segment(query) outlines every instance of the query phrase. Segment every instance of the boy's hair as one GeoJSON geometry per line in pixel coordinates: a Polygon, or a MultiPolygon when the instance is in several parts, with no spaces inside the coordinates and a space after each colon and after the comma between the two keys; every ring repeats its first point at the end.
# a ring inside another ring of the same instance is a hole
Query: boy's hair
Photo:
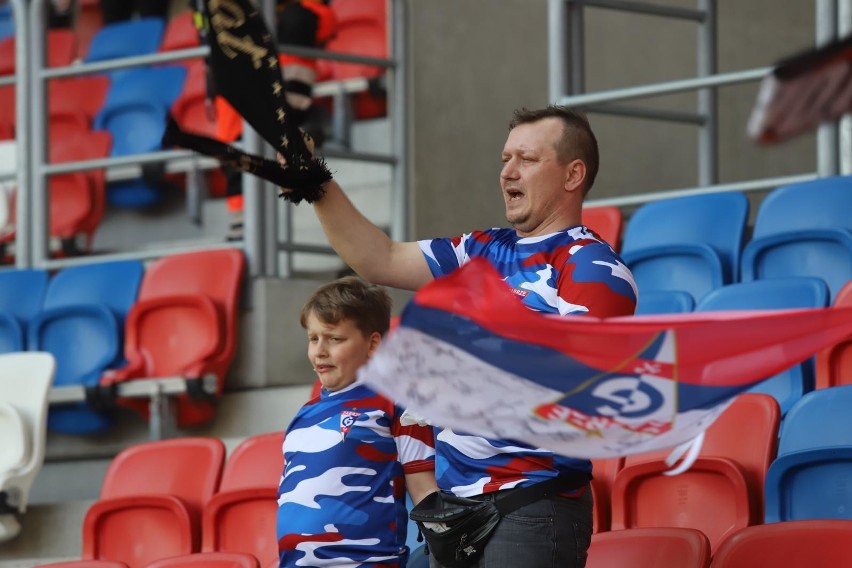
{"type": "Polygon", "coordinates": [[[357,328],[367,337],[376,331],[383,336],[389,330],[392,301],[384,287],[368,283],[356,276],[346,276],[324,285],[317,289],[307,301],[301,310],[300,321],[302,327],[306,329],[307,319],[312,312],[318,319],[327,324],[336,324],[345,319],[353,321],[357,328]]]}

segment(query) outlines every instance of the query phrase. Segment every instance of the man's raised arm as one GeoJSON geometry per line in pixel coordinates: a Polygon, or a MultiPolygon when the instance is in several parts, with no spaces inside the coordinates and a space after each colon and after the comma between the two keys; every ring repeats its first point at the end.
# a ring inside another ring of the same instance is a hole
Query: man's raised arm
{"type": "Polygon", "coordinates": [[[334,179],[322,184],[326,195],[313,203],[316,214],[331,245],[343,261],[364,279],[373,283],[408,290],[416,290],[431,280],[432,275],[417,242],[395,242],[363,215],[352,203],[334,179]]]}

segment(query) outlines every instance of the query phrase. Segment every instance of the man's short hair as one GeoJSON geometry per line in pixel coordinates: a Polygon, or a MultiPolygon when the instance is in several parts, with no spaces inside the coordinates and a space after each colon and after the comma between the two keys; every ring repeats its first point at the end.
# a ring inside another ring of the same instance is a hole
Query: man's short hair
{"type": "Polygon", "coordinates": [[[345,276],[322,286],[316,290],[303,306],[300,316],[300,323],[305,329],[309,315],[313,313],[318,319],[327,324],[336,324],[345,319],[352,320],[366,338],[375,332],[385,335],[389,328],[392,300],[384,287],[369,283],[356,276],[345,276]]]}
{"type": "Polygon", "coordinates": [[[582,160],[586,166],[585,192],[589,191],[594,183],[599,167],[599,154],[598,143],[585,114],[569,107],[558,105],[550,105],[544,108],[532,110],[526,108],[516,109],[509,126],[510,130],[521,124],[533,123],[548,118],[557,118],[563,122],[563,135],[556,145],[557,156],[561,163],[566,164],[573,160],[578,159],[582,160]]]}

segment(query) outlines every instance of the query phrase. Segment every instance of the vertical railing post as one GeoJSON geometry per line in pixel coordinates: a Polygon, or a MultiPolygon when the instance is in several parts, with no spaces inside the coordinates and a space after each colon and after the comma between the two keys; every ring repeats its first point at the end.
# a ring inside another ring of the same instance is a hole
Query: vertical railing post
{"type": "Polygon", "coordinates": [[[26,268],[32,266],[32,253],[30,214],[32,203],[30,158],[30,119],[31,115],[30,96],[30,87],[31,77],[28,46],[30,33],[27,8],[30,3],[23,0],[11,0],[16,32],[15,66],[16,74],[15,90],[16,108],[16,165],[17,169],[15,262],[17,268],[26,268]]]}
{"type": "Polygon", "coordinates": [[[389,113],[391,124],[391,153],[397,157],[396,164],[392,166],[391,186],[391,214],[390,237],[395,240],[408,240],[412,238],[410,228],[409,161],[408,118],[409,114],[406,65],[407,13],[407,0],[394,0],[391,4],[390,24],[391,40],[391,58],[396,64],[386,72],[392,77],[389,85],[391,106],[389,113]]]}
{"type": "MultiPolygon", "coordinates": [[[[852,115],[846,114],[839,122],[839,138],[838,142],[839,148],[839,173],[843,175],[852,175],[852,115]]],[[[838,0],[837,5],[837,34],[838,38],[845,38],[852,34],[852,0],[838,0]]]]}
{"type": "MultiPolygon", "coordinates": [[[[698,151],[698,186],[705,186],[712,185],[718,182],[718,115],[717,90],[714,86],[698,90],[697,95],[698,112],[704,118],[704,122],[699,128],[698,151]]],[[[698,26],[697,65],[698,77],[704,77],[715,75],[717,71],[717,33],[716,0],[698,0],[698,7],[704,14],[704,19],[698,26]]]]}
{"type": "MultiPolygon", "coordinates": [[[[817,131],[817,172],[822,177],[837,175],[839,171],[838,152],[838,123],[821,124],[817,131]]],[[[835,40],[837,31],[837,7],[836,0],[816,0],[816,45],[820,46],[835,40]]]]}
{"type": "Polygon", "coordinates": [[[566,0],[548,0],[548,47],[549,71],[548,75],[549,95],[549,102],[554,103],[564,97],[568,91],[568,82],[567,73],[568,69],[567,58],[568,51],[565,31],[568,25],[566,0]]]}

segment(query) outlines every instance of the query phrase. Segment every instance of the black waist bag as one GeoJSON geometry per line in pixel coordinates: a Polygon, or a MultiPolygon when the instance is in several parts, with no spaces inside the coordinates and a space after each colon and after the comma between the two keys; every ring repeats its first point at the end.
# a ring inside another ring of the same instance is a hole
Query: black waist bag
{"type": "Polygon", "coordinates": [[[427,543],[429,552],[445,568],[465,568],[475,564],[503,516],[523,506],[560,493],[577,489],[589,482],[590,475],[578,474],[560,476],[531,486],[507,491],[504,497],[499,495],[495,501],[483,501],[455,496],[444,492],[432,492],[410,511],[410,518],[416,522],[427,543]],[[424,523],[436,523],[444,526],[434,530],[424,523]]]}

